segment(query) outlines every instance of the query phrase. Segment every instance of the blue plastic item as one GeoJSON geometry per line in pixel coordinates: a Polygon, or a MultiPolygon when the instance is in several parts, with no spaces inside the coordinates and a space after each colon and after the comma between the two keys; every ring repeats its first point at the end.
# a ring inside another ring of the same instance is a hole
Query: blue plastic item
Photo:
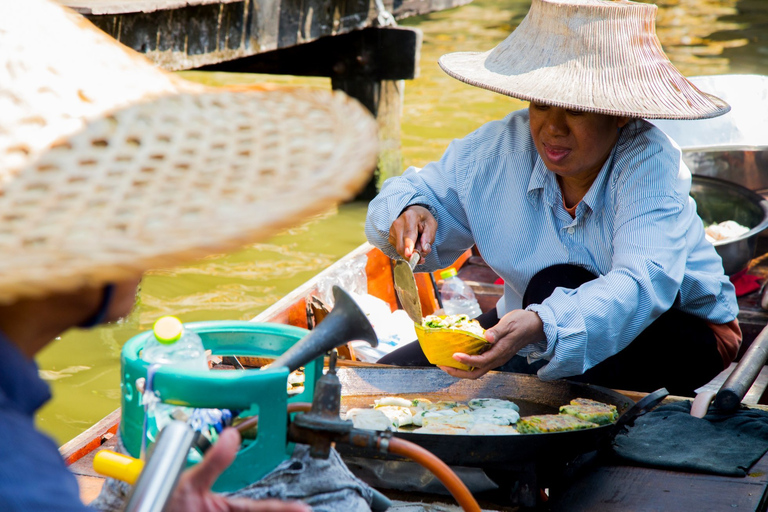
{"type": "MultiPolygon", "coordinates": [[[[159,367],[154,376],[153,386],[163,402],[199,408],[222,408],[255,412],[259,415],[258,434],[256,439],[241,448],[234,462],[219,478],[212,489],[218,492],[229,492],[246,486],[262,477],[291,455],[294,447],[287,442],[287,402],[312,402],[316,381],[322,376],[323,358],[319,357],[305,367],[305,384],[303,393],[287,397],[287,368],[269,368],[264,370],[200,371],[159,367]]],[[[238,321],[210,321],[186,323],[185,328],[195,331],[201,338],[206,349],[217,355],[230,355],[260,357],[277,357],[309,333],[307,330],[289,325],[238,321]]],[[[121,352],[121,400],[122,412],[120,430],[123,442],[130,455],[138,458],[140,454],[144,411],[141,402],[141,394],[134,388],[137,378],[145,378],[149,364],[138,356],[152,332],[147,331],[128,340],[121,352]]]]}

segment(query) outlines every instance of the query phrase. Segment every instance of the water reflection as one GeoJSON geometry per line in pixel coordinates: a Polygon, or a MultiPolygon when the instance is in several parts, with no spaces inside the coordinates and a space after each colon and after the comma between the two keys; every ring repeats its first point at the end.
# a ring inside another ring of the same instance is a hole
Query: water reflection
{"type": "MultiPolygon", "coordinates": [[[[119,349],[128,338],[150,326],[157,317],[172,312],[184,320],[249,319],[363,241],[364,204],[342,206],[338,214],[321,215],[262,244],[256,244],[230,255],[215,255],[182,268],[152,272],[145,278],[137,311],[119,325],[69,333],[45,350],[38,359],[44,375],[51,379],[56,399],[38,416],[39,425],[64,442],[119,406],[119,349]]],[[[402,125],[403,152],[405,164],[421,166],[439,157],[452,138],[461,137],[486,122],[503,117],[508,112],[525,107],[525,103],[462,83],[447,76],[437,65],[438,56],[453,51],[486,51],[499,43],[522,20],[530,4],[528,0],[477,0],[468,6],[402,21],[402,25],[419,27],[424,33],[419,79],[406,83],[402,125]]],[[[763,0],[665,0],[658,3],[657,32],[667,54],[684,74],[768,73],[768,3],[763,0]]],[[[328,79],[192,73],[184,76],[208,83],[248,83],[261,80],[328,89],[328,79]]]]}

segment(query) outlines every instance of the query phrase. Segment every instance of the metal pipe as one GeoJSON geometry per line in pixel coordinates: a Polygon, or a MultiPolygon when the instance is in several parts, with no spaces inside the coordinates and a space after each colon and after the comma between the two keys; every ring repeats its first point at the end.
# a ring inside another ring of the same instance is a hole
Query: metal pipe
{"type": "Polygon", "coordinates": [[[750,388],[768,359],[768,327],[764,327],[752,343],[734,370],[722,385],[715,398],[715,407],[724,412],[735,411],[750,388]]]}
{"type": "Polygon", "coordinates": [[[188,452],[198,434],[184,422],[178,421],[172,421],[161,431],[157,441],[150,454],[148,460],[130,497],[125,512],[160,512],[164,510],[176,487],[181,473],[185,469],[188,452]]]}

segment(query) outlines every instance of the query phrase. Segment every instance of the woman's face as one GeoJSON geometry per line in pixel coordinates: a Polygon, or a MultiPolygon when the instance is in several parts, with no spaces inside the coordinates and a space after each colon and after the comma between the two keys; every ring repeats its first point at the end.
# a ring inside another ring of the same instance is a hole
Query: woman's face
{"type": "Polygon", "coordinates": [[[596,177],[617,141],[619,129],[628,123],[629,118],[612,116],[566,109],[532,102],[529,109],[531,133],[538,153],[549,170],[564,178],[592,178],[596,177]]]}

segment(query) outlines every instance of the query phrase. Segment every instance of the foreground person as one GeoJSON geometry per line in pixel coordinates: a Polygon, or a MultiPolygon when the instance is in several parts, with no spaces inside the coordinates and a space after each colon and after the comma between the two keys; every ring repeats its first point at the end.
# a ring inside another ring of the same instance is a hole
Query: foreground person
{"type": "MultiPolygon", "coordinates": [[[[349,197],[364,184],[376,160],[375,124],[364,108],[340,95],[295,91],[236,93],[206,89],[159,71],[143,57],[123,47],[72,12],[46,0],[0,3],[0,71],[0,262],[0,511],[83,511],[75,478],[67,469],[53,441],[34,428],[33,415],[51,397],[48,385],[39,378],[33,356],[72,326],[88,327],[119,319],[130,311],[143,270],[168,266],[257,240],[349,197]]],[[[210,492],[212,484],[234,458],[240,441],[235,430],[225,431],[200,464],[183,474],[169,511],[206,511],[297,512],[310,510],[305,504],[228,498],[210,492]]]]}
{"type": "MultiPolygon", "coordinates": [[[[639,3],[577,0],[534,0],[528,16],[506,40],[487,53],[456,53],[443,56],[439,64],[451,76],[473,85],[531,102],[529,107],[487,124],[449,146],[441,160],[388,180],[369,208],[366,231],[369,241],[391,256],[409,258],[414,249],[426,257],[421,272],[448,266],[474,243],[490,267],[505,280],[504,295],[495,309],[479,317],[492,348],[480,355],[454,354],[456,360],[476,368],[472,371],[442,368],[455,377],[476,378],[494,368],[536,374],[544,380],[568,378],[616,388],[649,391],[664,386],[674,393],[691,394],[735,359],[741,340],[735,292],[712,245],[705,240],[703,225],[690,195],[691,175],[681,159],[681,151],[666,135],[643,118],[703,119],[728,112],[728,104],[693,87],[665,57],[653,30],[656,6],[639,3]]],[[[413,365],[427,362],[417,345],[409,345],[383,358],[380,362],[413,365]]]]}

